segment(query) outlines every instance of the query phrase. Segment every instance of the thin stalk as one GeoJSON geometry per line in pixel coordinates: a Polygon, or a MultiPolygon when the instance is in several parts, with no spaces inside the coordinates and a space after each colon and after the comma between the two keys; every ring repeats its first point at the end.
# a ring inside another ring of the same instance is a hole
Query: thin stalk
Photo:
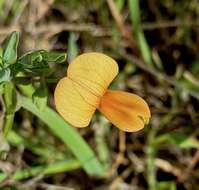
{"type": "Polygon", "coordinates": [[[147,153],[147,179],[149,187],[149,190],[155,190],[157,189],[156,186],[157,185],[156,180],[156,169],[155,164],[156,152],[156,148],[154,142],[155,137],[156,133],[156,130],[152,128],[149,133],[148,140],[148,145],[146,155],[147,153]]]}
{"type": "Polygon", "coordinates": [[[17,99],[16,98],[16,91],[14,86],[12,82],[6,82],[4,85],[4,90],[3,99],[5,107],[4,125],[3,129],[4,135],[6,138],[8,134],[9,133],[13,126],[15,112],[17,99]]]}
{"type": "Polygon", "coordinates": [[[4,122],[3,133],[5,137],[7,137],[9,132],[10,132],[11,129],[13,125],[14,119],[14,115],[16,114],[13,113],[11,114],[6,114],[4,118],[4,122]]]}

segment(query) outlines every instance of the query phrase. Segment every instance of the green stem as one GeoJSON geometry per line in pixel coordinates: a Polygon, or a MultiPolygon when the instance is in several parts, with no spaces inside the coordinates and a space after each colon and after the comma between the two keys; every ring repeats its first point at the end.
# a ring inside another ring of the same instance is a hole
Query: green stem
{"type": "Polygon", "coordinates": [[[4,125],[3,129],[4,133],[4,135],[6,138],[11,129],[13,125],[15,112],[16,104],[17,101],[16,96],[16,91],[14,86],[12,82],[6,82],[4,85],[4,90],[3,99],[5,107],[4,125]]]}
{"type": "Polygon", "coordinates": [[[6,139],[8,135],[8,134],[10,131],[13,125],[14,119],[14,115],[16,114],[12,113],[14,114],[6,114],[4,118],[4,124],[3,133],[5,137],[6,139]]]}

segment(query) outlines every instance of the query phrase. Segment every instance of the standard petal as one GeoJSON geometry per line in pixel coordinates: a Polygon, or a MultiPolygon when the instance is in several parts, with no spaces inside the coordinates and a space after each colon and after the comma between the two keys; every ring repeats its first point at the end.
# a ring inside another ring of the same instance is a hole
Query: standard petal
{"type": "Polygon", "coordinates": [[[150,110],[147,103],[140,97],[134,94],[120,91],[107,91],[101,99],[101,101],[98,109],[103,113],[108,120],[121,130],[129,132],[134,132],[139,130],[143,128],[145,124],[149,123],[150,116],[151,118],[150,110]]]}
{"type": "Polygon", "coordinates": [[[92,52],[93,53],[85,53],[79,56],[72,61],[68,68],[67,75],[69,78],[89,91],[97,96],[101,97],[106,91],[108,87],[112,81],[118,73],[118,66],[114,59],[113,59],[106,55],[105,54],[92,52]]]}

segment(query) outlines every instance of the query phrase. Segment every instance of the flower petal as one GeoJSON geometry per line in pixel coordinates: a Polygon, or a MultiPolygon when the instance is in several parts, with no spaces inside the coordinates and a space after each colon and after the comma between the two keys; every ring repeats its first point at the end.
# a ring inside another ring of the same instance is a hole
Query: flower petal
{"type": "Polygon", "coordinates": [[[92,93],[96,95],[101,97],[106,91],[108,87],[112,81],[118,73],[118,66],[114,59],[104,54],[100,53],[90,52],[92,53],[85,53],[79,56],[73,60],[71,64],[70,63],[68,68],[67,75],[67,76],[74,81],[84,87],[92,93]]]}
{"type": "Polygon", "coordinates": [[[98,109],[103,113],[108,120],[121,130],[129,132],[134,132],[139,130],[143,128],[145,124],[149,123],[149,119],[151,116],[150,111],[147,103],[140,97],[134,94],[120,91],[107,91],[101,99],[100,105],[98,109]]]}
{"type": "Polygon", "coordinates": [[[99,101],[100,99],[68,78],[66,77],[59,81],[56,87],[54,96],[55,100],[55,105],[57,110],[64,119],[71,124],[76,127],[87,127],[95,111],[97,106],[99,105],[99,101]]]}
{"type": "Polygon", "coordinates": [[[118,66],[116,62],[111,58],[103,54],[99,53],[85,53],[75,58],[69,66],[67,72],[67,76],[59,81],[55,90],[55,103],[57,110],[62,116],[63,118],[74,126],[79,127],[83,127],[88,126],[92,116],[99,104],[101,98],[106,91],[109,85],[117,74],[118,72],[118,66]]]}

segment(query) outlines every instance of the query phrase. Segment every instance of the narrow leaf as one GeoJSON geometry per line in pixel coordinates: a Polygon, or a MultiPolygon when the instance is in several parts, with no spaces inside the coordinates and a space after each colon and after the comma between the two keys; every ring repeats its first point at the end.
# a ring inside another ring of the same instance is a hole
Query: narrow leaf
{"type": "Polygon", "coordinates": [[[11,77],[11,75],[10,77],[11,73],[9,68],[4,69],[0,70],[0,83],[3,82],[10,81],[11,77]]]}
{"type": "Polygon", "coordinates": [[[181,133],[173,132],[174,133],[165,134],[161,135],[156,138],[155,143],[158,144],[165,142],[166,142],[177,145],[178,146],[181,148],[199,148],[199,143],[195,138],[191,137],[190,137],[181,133]]]}
{"type": "Polygon", "coordinates": [[[3,52],[2,54],[4,63],[7,65],[9,65],[15,63],[17,59],[17,49],[19,41],[19,34],[18,32],[15,32],[11,33],[11,35],[7,37],[3,43],[3,52]]]}
{"type": "Polygon", "coordinates": [[[140,50],[144,59],[147,64],[152,65],[152,58],[151,51],[146,39],[143,31],[141,27],[141,17],[139,3],[141,2],[138,0],[128,0],[129,5],[130,13],[131,18],[134,32],[136,37],[136,39],[139,45],[140,50]]]}
{"type": "Polygon", "coordinates": [[[67,54],[66,53],[54,52],[49,52],[45,51],[41,53],[42,55],[43,60],[47,62],[61,63],[65,61],[66,61],[67,54]]]}

